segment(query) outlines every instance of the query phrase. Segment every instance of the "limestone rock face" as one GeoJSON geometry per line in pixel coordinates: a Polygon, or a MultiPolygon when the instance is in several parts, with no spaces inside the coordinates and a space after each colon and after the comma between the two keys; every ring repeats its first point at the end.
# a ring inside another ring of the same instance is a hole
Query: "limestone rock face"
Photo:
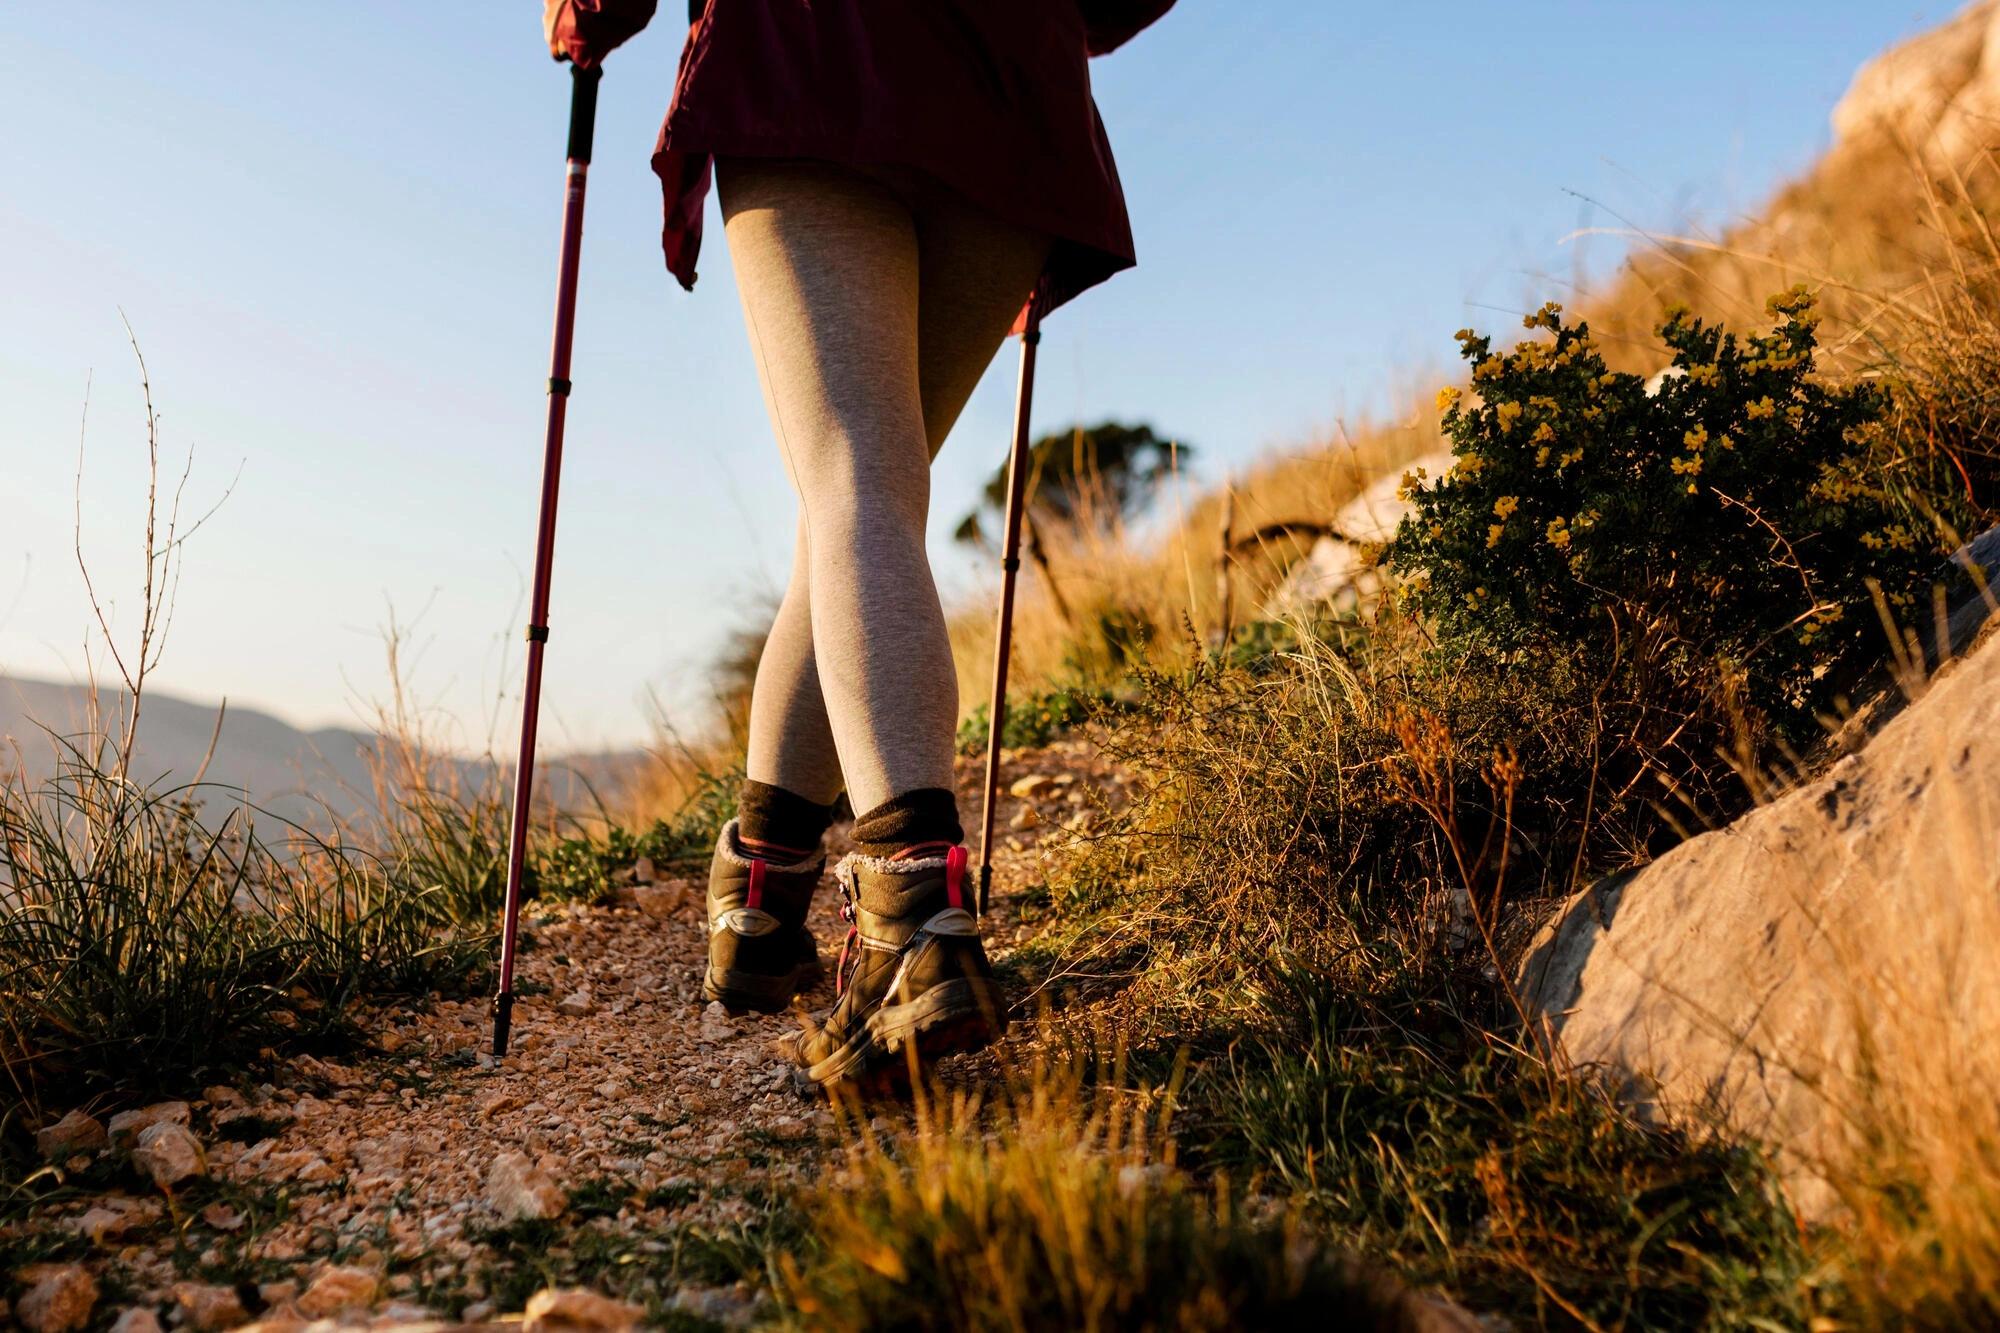
{"type": "Polygon", "coordinates": [[[1775,1143],[1806,1208],[1829,1204],[1819,1166],[1840,1156],[1843,1129],[1869,1081],[1930,1079],[1928,1087],[1978,1088],[2000,1044],[2000,637],[1990,633],[1862,748],[1823,776],[1722,829],[1690,840],[1642,870],[1608,880],[1574,899],[1534,943],[1520,978],[1524,995],[1549,1022],[1572,1060],[1622,1078],[1640,1108],[1668,1115],[1694,1109],[1719,1110],[1736,1128],[1775,1143]]]}
{"type": "Polygon", "coordinates": [[[1383,474],[1339,510],[1330,522],[1331,533],[1318,537],[1304,556],[1293,564],[1264,607],[1264,614],[1274,617],[1295,615],[1350,594],[1364,599],[1373,592],[1376,579],[1367,549],[1388,542],[1414,506],[1402,493],[1404,476],[1418,470],[1434,481],[1453,466],[1454,459],[1448,448],[1425,454],[1383,474]]]}
{"type": "Polygon", "coordinates": [[[1864,66],[1832,115],[1837,139],[1848,143],[1885,131],[1941,162],[1963,162],[1982,147],[2000,143],[2000,2],[1978,0],[1949,22],[1888,51],[1864,66]]]}

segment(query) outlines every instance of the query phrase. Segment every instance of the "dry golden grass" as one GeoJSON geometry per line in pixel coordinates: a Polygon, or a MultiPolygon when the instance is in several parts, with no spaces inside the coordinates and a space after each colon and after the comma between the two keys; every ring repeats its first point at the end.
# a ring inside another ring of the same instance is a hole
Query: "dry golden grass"
{"type": "Polygon", "coordinates": [[[1372,1276],[1279,1211],[1257,1207],[1219,1178],[1204,1187],[1175,1165],[1172,1090],[1130,1085],[1121,1068],[1058,1059],[1037,1064],[989,1099],[937,1089],[919,1094],[909,1123],[882,1134],[861,1124],[841,1178],[816,1194],[809,1222],[818,1242],[806,1263],[782,1259],[782,1292],[801,1326],[821,1330],[946,1327],[973,1330],[1213,1330],[1318,1326],[1387,1331],[1419,1327],[1425,1308],[1394,1284],[1372,1276]]]}
{"type": "MultiPolygon", "coordinates": [[[[1100,520],[1086,502],[1080,522],[1041,532],[1042,560],[1025,559],[1016,605],[1010,689],[1026,691],[1072,683],[1105,684],[1133,665],[1159,666],[1181,659],[1188,647],[1188,629],[1209,640],[1223,627],[1224,513],[1228,507],[1230,623],[1235,626],[1260,617],[1259,604],[1312,545],[1315,536],[1301,525],[1322,525],[1371,483],[1440,447],[1441,436],[1427,406],[1400,423],[1373,423],[1298,451],[1269,456],[1221,487],[1199,492],[1178,476],[1156,504],[1165,529],[1149,540],[1115,519],[1100,520]]],[[[959,608],[949,619],[963,712],[985,703],[990,692],[997,591],[959,608]]]]}

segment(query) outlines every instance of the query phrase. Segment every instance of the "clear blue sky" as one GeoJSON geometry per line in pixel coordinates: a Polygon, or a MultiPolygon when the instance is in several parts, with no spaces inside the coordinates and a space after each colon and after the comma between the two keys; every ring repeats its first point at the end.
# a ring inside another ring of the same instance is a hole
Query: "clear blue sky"
{"type": "MultiPolygon", "coordinates": [[[[73,3],[0,9],[0,600],[0,671],[61,678],[84,670],[87,611],[71,548],[76,443],[87,374],[94,372],[83,508],[86,544],[132,622],[141,424],[121,306],[148,354],[170,454],[195,447],[191,500],[210,500],[241,469],[234,495],[190,547],[161,688],[267,707],[306,723],[346,722],[386,687],[377,635],[391,608],[416,624],[416,688],[479,745],[513,677],[532,535],[568,81],[540,49],[535,2],[73,3]]],[[[1048,328],[1036,427],[1111,416],[1146,419],[1197,446],[1208,476],[1387,404],[1451,357],[1450,333],[1557,294],[1579,260],[1559,241],[1581,222],[1608,223],[1579,194],[1646,226],[1713,225],[1749,208],[1826,145],[1828,111],[1865,58],[1954,10],[1945,0],[1418,1],[1377,7],[1302,0],[1182,0],[1176,12],[1094,73],[1135,219],[1141,266],[1063,312],[1048,328]]],[[[591,196],[548,690],[552,744],[620,743],[642,734],[648,690],[685,705],[720,634],[773,589],[788,562],[791,502],[770,442],[718,226],[693,296],[666,278],[657,249],[658,197],[646,160],[671,86],[680,35],[670,18],[614,57],[605,83],[591,196]]],[[[973,579],[943,539],[1005,447],[1013,349],[983,384],[938,467],[934,542],[952,587],[973,579]]],[[[1617,251],[1596,241],[1582,267],[1601,274],[1617,251]]]]}

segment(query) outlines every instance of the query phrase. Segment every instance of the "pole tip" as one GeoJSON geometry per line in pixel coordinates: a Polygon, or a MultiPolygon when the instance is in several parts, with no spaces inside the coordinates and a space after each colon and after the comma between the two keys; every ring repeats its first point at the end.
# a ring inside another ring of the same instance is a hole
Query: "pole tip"
{"type": "Polygon", "coordinates": [[[495,996],[493,1008],[493,1034],[492,1053],[495,1059],[504,1058],[507,1053],[511,1029],[511,1021],[514,996],[509,992],[502,992],[495,996]]]}

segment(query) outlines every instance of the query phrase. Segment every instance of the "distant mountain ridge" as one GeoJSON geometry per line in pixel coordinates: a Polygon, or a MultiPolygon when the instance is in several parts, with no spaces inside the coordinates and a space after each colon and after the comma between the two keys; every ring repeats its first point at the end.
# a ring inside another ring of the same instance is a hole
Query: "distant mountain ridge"
{"type": "MultiPolygon", "coordinates": [[[[351,728],[302,729],[270,713],[246,705],[197,702],[148,689],[141,711],[131,777],[142,784],[166,789],[193,782],[208,757],[202,780],[213,806],[235,799],[309,828],[368,821],[376,806],[374,762],[381,741],[374,732],[351,728]]],[[[57,759],[57,737],[81,735],[88,725],[90,693],[88,687],[0,674],[0,737],[6,767],[22,766],[32,781],[47,776],[57,759]]],[[[540,783],[563,809],[589,803],[592,791],[610,800],[645,756],[639,750],[577,756],[545,756],[540,783]]],[[[457,757],[446,772],[471,791],[505,778],[512,764],[457,757]]],[[[130,696],[121,688],[99,690],[105,713],[122,717],[130,696]]]]}

